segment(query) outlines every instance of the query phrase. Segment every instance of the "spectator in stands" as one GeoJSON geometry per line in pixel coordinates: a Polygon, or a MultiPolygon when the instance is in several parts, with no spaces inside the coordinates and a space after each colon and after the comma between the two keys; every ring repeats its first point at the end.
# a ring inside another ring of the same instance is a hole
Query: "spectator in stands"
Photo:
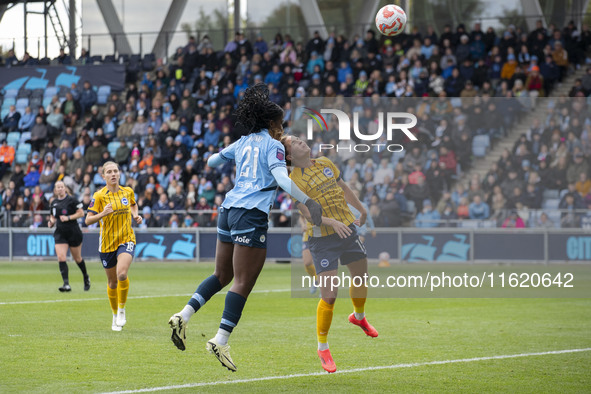
{"type": "Polygon", "coordinates": [[[585,159],[583,153],[578,153],[574,154],[573,162],[569,165],[566,174],[566,181],[569,183],[576,183],[579,179],[581,173],[589,174],[589,165],[585,159]]]}
{"type": "Polygon", "coordinates": [[[527,183],[526,190],[522,198],[522,201],[525,206],[531,209],[540,209],[542,205],[542,194],[540,190],[532,183],[527,183]]]}
{"type": "Polygon", "coordinates": [[[84,158],[86,163],[91,164],[94,166],[100,166],[102,159],[102,154],[106,151],[106,147],[102,144],[99,138],[94,138],[91,146],[87,148],[85,154],[84,158]]]}
{"type": "Polygon", "coordinates": [[[71,64],[72,62],[70,56],[65,53],[65,49],[63,47],[59,49],[59,54],[55,60],[56,60],[58,64],[71,64]]]}
{"type": "Polygon", "coordinates": [[[74,127],[81,115],[81,107],[79,101],[75,100],[71,92],[66,92],[66,100],[62,103],[61,107],[61,111],[64,116],[64,124],[74,127]]]}
{"type": "Polygon", "coordinates": [[[421,212],[417,216],[415,222],[416,227],[430,228],[439,226],[441,217],[438,211],[433,209],[431,202],[428,198],[423,201],[423,207],[421,212]]]}
{"type": "Polygon", "coordinates": [[[31,135],[30,142],[32,147],[34,151],[40,151],[47,141],[48,135],[48,126],[43,123],[43,118],[37,115],[35,124],[31,130],[31,135]]]}
{"type": "Polygon", "coordinates": [[[86,167],[86,163],[82,155],[82,152],[80,148],[77,147],[73,149],[73,157],[70,161],[67,168],[67,172],[70,174],[75,174],[79,168],[81,170],[86,167]]]}
{"type": "Polygon", "coordinates": [[[51,192],[54,184],[58,177],[58,173],[55,169],[56,165],[55,160],[53,154],[48,152],[45,156],[45,161],[44,166],[39,178],[39,185],[41,186],[41,190],[45,193],[51,192]]]}
{"type": "Polygon", "coordinates": [[[575,187],[577,192],[579,193],[582,198],[584,198],[590,194],[591,190],[591,181],[588,177],[586,172],[581,172],[579,175],[579,179],[576,183],[575,187]]]}
{"type": "Polygon", "coordinates": [[[73,149],[69,141],[70,140],[65,139],[60,141],[60,145],[58,149],[56,150],[55,155],[57,157],[61,159],[63,153],[66,155],[66,159],[68,160],[72,159],[73,149]]]}
{"type": "Polygon", "coordinates": [[[475,219],[484,220],[489,218],[490,214],[490,208],[487,203],[482,201],[480,195],[474,195],[472,202],[469,206],[469,219],[475,219]]]}
{"type": "Polygon", "coordinates": [[[12,166],[15,156],[15,151],[14,147],[8,145],[6,139],[3,139],[0,145],[0,183],[5,174],[12,166]]]}
{"type": "Polygon", "coordinates": [[[150,206],[145,206],[142,211],[143,219],[144,219],[142,223],[139,227],[142,228],[150,228],[159,227],[159,224],[152,214],[152,210],[150,206]]]}
{"type": "Polygon", "coordinates": [[[510,168],[508,172],[508,176],[500,185],[504,196],[512,196],[515,188],[522,189],[524,185],[522,180],[518,178],[518,173],[514,168],[510,168]]]}
{"type": "Polygon", "coordinates": [[[121,123],[117,130],[117,137],[121,140],[126,140],[130,138],[133,134],[132,135],[133,128],[135,124],[134,119],[132,114],[130,114],[125,117],[125,122],[121,123]]]}
{"type": "Polygon", "coordinates": [[[216,129],[216,125],[215,122],[209,122],[207,131],[204,135],[204,143],[205,147],[213,146],[216,147],[218,146],[221,133],[220,131],[216,129]]]}
{"type": "Polygon", "coordinates": [[[579,227],[580,219],[580,214],[576,211],[580,209],[584,209],[584,207],[581,203],[580,205],[575,203],[575,196],[571,193],[567,193],[564,197],[559,206],[562,212],[561,215],[561,228],[572,228],[579,227]]]}
{"type": "Polygon", "coordinates": [[[548,216],[546,212],[542,212],[539,217],[535,220],[534,226],[538,228],[553,228],[556,226],[548,216]]]}
{"type": "Polygon", "coordinates": [[[526,227],[524,222],[521,217],[518,216],[517,211],[513,210],[512,210],[507,218],[503,221],[502,228],[524,228],[526,227]]]}
{"type": "Polygon", "coordinates": [[[23,180],[24,182],[24,186],[28,188],[32,188],[38,185],[39,183],[40,174],[38,170],[38,166],[32,165],[29,172],[26,174],[23,180]]]}
{"type": "MultiPolygon", "coordinates": [[[[46,119],[46,123],[48,127],[48,133],[53,136],[60,134],[63,129],[64,123],[64,118],[61,112],[61,107],[58,106],[53,109],[53,112],[49,113],[46,119]]],[[[42,115],[37,115],[40,116],[42,115]]]]}
{"type": "Polygon", "coordinates": [[[80,115],[84,115],[88,109],[97,103],[97,95],[90,82],[86,80],[83,85],[83,89],[81,90],[79,99],[80,107],[80,115]]]}
{"type": "Polygon", "coordinates": [[[16,109],[15,105],[10,105],[8,113],[5,116],[2,123],[2,131],[6,132],[10,132],[18,130],[19,120],[20,122],[21,115],[16,109]]]}
{"type": "Polygon", "coordinates": [[[542,97],[545,95],[544,88],[544,79],[540,72],[540,68],[537,66],[533,66],[531,69],[529,74],[525,82],[525,88],[528,92],[530,96],[536,97],[537,96],[542,97]]]}
{"type": "Polygon", "coordinates": [[[117,148],[114,159],[121,166],[123,166],[127,164],[131,153],[131,149],[126,142],[124,139],[120,140],[120,146],[117,148]]]}
{"type": "Polygon", "coordinates": [[[25,113],[23,114],[22,115],[18,123],[18,130],[22,132],[29,131],[35,122],[35,114],[34,114],[29,106],[28,105],[25,109],[25,113]]]}
{"type": "Polygon", "coordinates": [[[559,68],[560,74],[558,81],[561,82],[564,77],[565,77],[569,63],[568,59],[568,55],[567,51],[563,47],[562,41],[555,41],[554,46],[552,53],[552,58],[554,62],[559,68]]]}
{"type": "Polygon", "coordinates": [[[168,202],[168,198],[166,193],[161,193],[158,198],[158,200],[152,207],[152,211],[154,212],[156,221],[158,222],[159,227],[164,227],[168,222],[170,218],[170,214],[161,211],[168,211],[170,208],[168,202]]]}

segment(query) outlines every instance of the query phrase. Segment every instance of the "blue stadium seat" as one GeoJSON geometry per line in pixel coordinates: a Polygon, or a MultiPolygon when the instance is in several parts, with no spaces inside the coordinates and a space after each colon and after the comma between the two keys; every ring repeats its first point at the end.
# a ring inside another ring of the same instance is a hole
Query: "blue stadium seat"
{"type": "Polygon", "coordinates": [[[21,113],[21,115],[23,114],[26,107],[29,106],[29,99],[27,98],[19,98],[16,103],[16,107],[17,111],[21,113]]]}
{"type": "Polygon", "coordinates": [[[16,99],[14,98],[7,98],[5,97],[2,103],[2,108],[9,108],[10,105],[15,105],[16,103],[16,99]]]}
{"type": "Polygon", "coordinates": [[[457,97],[454,97],[450,99],[450,101],[451,105],[455,108],[459,108],[463,105],[462,104],[461,98],[457,97]]]}
{"type": "Polygon", "coordinates": [[[30,154],[32,150],[32,148],[31,144],[27,143],[19,143],[17,150],[17,152],[23,152],[27,154],[30,154]]]}
{"type": "Polygon", "coordinates": [[[103,63],[115,63],[116,61],[115,56],[113,55],[106,55],[103,60],[103,63]]]}
{"type": "Polygon", "coordinates": [[[23,164],[27,163],[28,159],[28,153],[24,151],[17,151],[15,154],[15,162],[18,164],[23,164]]]}
{"type": "Polygon", "coordinates": [[[50,86],[46,88],[43,97],[45,98],[49,97],[50,98],[56,95],[57,95],[59,89],[55,86],[50,86]]]}
{"type": "Polygon", "coordinates": [[[482,157],[486,156],[487,151],[486,147],[482,146],[473,146],[472,151],[474,156],[478,157],[482,157]]]}
{"type": "Polygon", "coordinates": [[[23,144],[27,141],[31,139],[31,132],[29,131],[25,131],[27,132],[22,132],[20,137],[19,140],[19,149],[22,143],[23,144]]]}
{"type": "Polygon", "coordinates": [[[559,203],[560,203],[560,199],[548,199],[543,202],[543,209],[548,210],[554,210],[558,209],[559,203]]]}
{"type": "Polygon", "coordinates": [[[43,107],[46,108],[48,107],[51,102],[52,98],[50,97],[45,97],[42,102],[43,107]]]}
{"type": "Polygon", "coordinates": [[[90,58],[90,62],[91,64],[98,63],[102,63],[102,56],[100,55],[95,55],[90,58]]]}
{"type": "Polygon", "coordinates": [[[16,147],[19,141],[20,137],[20,133],[15,131],[16,132],[12,132],[8,133],[7,138],[7,144],[11,146],[16,147]]]}
{"type": "Polygon", "coordinates": [[[111,92],[111,87],[108,85],[103,85],[98,88],[97,95],[97,103],[102,105],[106,104],[108,99],[111,92]]]}
{"type": "Polygon", "coordinates": [[[480,146],[484,146],[488,149],[490,146],[490,136],[488,135],[478,135],[474,137],[473,142],[473,146],[475,145],[480,146]]]}
{"type": "Polygon", "coordinates": [[[108,144],[107,148],[112,157],[114,157],[117,150],[120,145],[120,142],[118,141],[113,141],[108,144]]]}
{"type": "Polygon", "coordinates": [[[9,89],[5,91],[4,98],[7,99],[11,98],[16,99],[18,95],[18,89],[9,89]]]}
{"type": "Polygon", "coordinates": [[[7,133],[5,132],[0,132],[0,141],[6,139],[7,133]]]}
{"type": "Polygon", "coordinates": [[[546,199],[556,199],[560,198],[559,191],[557,190],[546,189],[543,193],[543,198],[546,199]]]}
{"type": "Polygon", "coordinates": [[[556,210],[551,211],[547,212],[548,218],[554,223],[554,227],[556,228],[560,228],[561,218],[561,212],[556,210]]]}
{"type": "Polygon", "coordinates": [[[8,113],[9,112],[9,108],[3,106],[0,111],[0,119],[4,119],[8,113]]]}

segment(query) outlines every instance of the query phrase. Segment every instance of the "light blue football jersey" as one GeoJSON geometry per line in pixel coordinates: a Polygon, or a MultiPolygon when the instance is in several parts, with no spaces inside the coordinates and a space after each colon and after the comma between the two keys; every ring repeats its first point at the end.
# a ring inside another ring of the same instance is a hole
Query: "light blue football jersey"
{"type": "Polygon", "coordinates": [[[220,157],[225,161],[236,160],[236,176],[234,188],[226,194],[222,207],[227,208],[235,208],[258,209],[268,214],[274,202],[276,189],[278,185],[270,170],[279,167],[286,167],[284,146],[270,136],[266,128],[259,132],[244,136],[220,152],[220,157]]]}

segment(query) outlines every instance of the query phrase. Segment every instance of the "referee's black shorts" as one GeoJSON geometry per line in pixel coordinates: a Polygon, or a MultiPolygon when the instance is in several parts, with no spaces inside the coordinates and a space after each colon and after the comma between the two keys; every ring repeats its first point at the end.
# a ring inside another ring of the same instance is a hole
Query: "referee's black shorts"
{"type": "Polygon", "coordinates": [[[54,236],[55,244],[68,244],[69,247],[76,247],[81,245],[83,240],[83,235],[79,227],[76,226],[71,229],[58,229],[54,232],[54,236]]]}

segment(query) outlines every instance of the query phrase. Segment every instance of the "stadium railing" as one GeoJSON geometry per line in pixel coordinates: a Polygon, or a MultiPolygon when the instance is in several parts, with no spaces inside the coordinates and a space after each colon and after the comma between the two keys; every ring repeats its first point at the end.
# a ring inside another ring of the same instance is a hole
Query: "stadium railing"
{"type": "MultiPolygon", "coordinates": [[[[450,228],[378,228],[374,233],[366,235],[365,243],[369,260],[373,264],[385,259],[379,255],[387,255],[386,260],[407,263],[423,262],[476,263],[531,264],[573,262],[588,264],[591,259],[591,237],[587,229],[550,229],[546,228],[504,229],[450,228]]],[[[137,244],[134,252],[137,259],[162,261],[177,260],[188,260],[197,262],[214,260],[216,244],[216,228],[195,228],[182,229],[160,228],[140,229],[136,231],[137,244]]],[[[53,230],[48,228],[40,228],[33,231],[27,228],[0,228],[0,259],[14,261],[29,259],[55,261],[53,230]]],[[[302,234],[297,229],[285,228],[269,228],[267,260],[271,261],[298,262],[301,257],[302,234]]],[[[99,239],[98,229],[85,229],[82,253],[88,260],[97,260],[99,239]]]]}

